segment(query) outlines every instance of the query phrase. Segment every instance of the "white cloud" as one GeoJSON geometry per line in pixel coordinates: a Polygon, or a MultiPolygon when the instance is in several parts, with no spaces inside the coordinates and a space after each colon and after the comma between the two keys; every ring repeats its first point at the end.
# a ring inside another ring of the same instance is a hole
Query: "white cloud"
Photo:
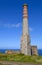
{"type": "Polygon", "coordinates": [[[18,24],[1,24],[0,26],[11,28],[17,28],[21,26],[21,23],[16,23],[18,24]]]}
{"type": "MultiPolygon", "coordinates": [[[[20,23],[16,23],[18,24],[0,24],[0,26],[10,28],[18,28],[23,25],[20,23]]],[[[29,30],[30,32],[33,31],[33,28],[29,27],[29,30]]]]}
{"type": "Polygon", "coordinates": [[[21,26],[21,23],[16,23],[18,24],[11,24],[10,27],[16,27],[17,28],[21,26]]]}

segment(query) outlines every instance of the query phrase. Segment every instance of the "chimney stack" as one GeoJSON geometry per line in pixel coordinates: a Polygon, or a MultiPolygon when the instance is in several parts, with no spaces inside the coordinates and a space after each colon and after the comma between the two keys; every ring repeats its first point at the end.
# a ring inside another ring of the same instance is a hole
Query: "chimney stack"
{"type": "Polygon", "coordinates": [[[23,18],[28,18],[28,14],[27,9],[28,5],[26,4],[24,4],[23,7],[23,18]]]}

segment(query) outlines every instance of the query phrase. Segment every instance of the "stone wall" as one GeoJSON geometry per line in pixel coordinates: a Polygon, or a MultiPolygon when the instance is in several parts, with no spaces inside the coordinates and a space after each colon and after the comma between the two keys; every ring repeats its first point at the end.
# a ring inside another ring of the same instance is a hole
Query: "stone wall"
{"type": "Polygon", "coordinates": [[[7,54],[11,54],[20,53],[20,50],[6,50],[5,53],[7,54]]]}
{"type": "Polygon", "coordinates": [[[37,46],[31,46],[31,55],[38,55],[38,53],[37,46]]]}

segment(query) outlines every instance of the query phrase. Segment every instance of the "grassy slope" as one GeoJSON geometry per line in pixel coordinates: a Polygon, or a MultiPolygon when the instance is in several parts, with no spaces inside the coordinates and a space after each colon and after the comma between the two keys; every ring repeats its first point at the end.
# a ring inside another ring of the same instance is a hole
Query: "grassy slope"
{"type": "Polygon", "coordinates": [[[0,54],[0,60],[2,60],[3,62],[3,60],[7,61],[11,61],[20,62],[27,62],[38,63],[42,63],[42,56],[26,56],[22,54],[0,54]]]}

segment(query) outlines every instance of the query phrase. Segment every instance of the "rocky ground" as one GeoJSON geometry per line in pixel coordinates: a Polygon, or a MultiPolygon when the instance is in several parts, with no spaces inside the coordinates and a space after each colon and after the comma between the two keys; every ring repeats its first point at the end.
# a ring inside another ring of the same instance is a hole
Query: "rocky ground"
{"type": "Polygon", "coordinates": [[[30,63],[24,63],[18,62],[14,62],[10,61],[12,62],[6,61],[0,61],[0,65],[42,65],[42,64],[38,64],[30,63]]]}

